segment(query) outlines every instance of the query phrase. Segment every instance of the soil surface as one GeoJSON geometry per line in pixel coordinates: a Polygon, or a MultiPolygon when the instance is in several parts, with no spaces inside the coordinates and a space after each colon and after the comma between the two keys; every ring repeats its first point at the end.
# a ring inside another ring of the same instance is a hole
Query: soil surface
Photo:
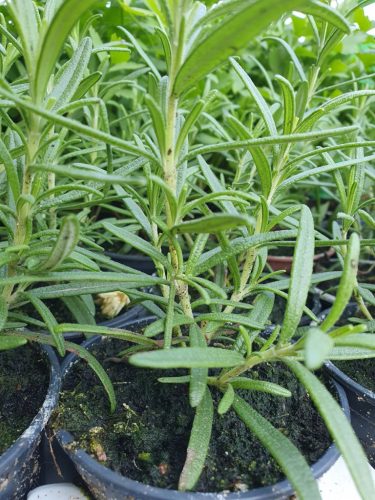
{"type": "Polygon", "coordinates": [[[4,452],[27,428],[38,412],[44,401],[48,389],[49,379],[49,373],[48,364],[42,352],[37,346],[26,345],[10,351],[4,351],[0,353],[0,454],[4,452]]]}
{"type": "MultiPolygon", "coordinates": [[[[182,370],[176,371],[151,371],[134,368],[124,363],[116,363],[109,360],[125,347],[124,342],[107,340],[91,351],[101,361],[114,384],[118,405],[114,414],[110,414],[105,393],[93,372],[83,363],[77,363],[67,377],[54,423],[54,429],[68,429],[76,439],[74,446],[84,448],[106,466],[126,476],[144,483],[164,488],[175,489],[186,457],[186,450],[193,418],[193,411],[189,406],[187,385],[160,384],[157,377],[187,373],[182,370]]],[[[238,418],[234,411],[230,411],[221,417],[215,412],[213,433],[205,468],[195,491],[211,492],[227,490],[234,491],[254,488],[275,483],[283,478],[283,474],[271,457],[238,418]]],[[[290,398],[278,397],[259,392],[239,391],[240,395],[294,442],[311,464],[317,460],[329,446],[331,441],[324,424],[304,390],[285,366],[280,364],[267,364],[251,372],[251,378],[271,380],[290,389],[294,395],[290,398]]],[[[213,389],[212,393],[216,407],[221,395],[213,389]]]]}
{"type": "Polygon", "coordinates": [[[335,361],[334,364],[347,375],[355,381],[371,391],[375,392],[375,360],[371,358],[367,359],[348,361],[335,361]]]}

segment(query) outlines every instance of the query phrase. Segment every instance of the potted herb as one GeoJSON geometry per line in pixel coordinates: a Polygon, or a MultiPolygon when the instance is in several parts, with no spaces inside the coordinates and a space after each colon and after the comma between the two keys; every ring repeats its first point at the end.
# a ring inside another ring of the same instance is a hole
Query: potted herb
{"type": "Polygon", "coordinates": [[[39,473],[40,466],[38,445],[44,428],[57,402],[60,385],[59,363],[52,347],[63,357],[67,351],[80,353],[95,369],[95,361],[84,349],[64,340],[63,334],[57,331],[58,300],[67,299],[73,311],[95,329],[92,319],[93,294],[122,291],[145,280],[145,285],[155,285],[155,279],[142,275],[112,262],[108,259],[79,247],[80,231],[78,218],[72,214],[64,215],[55,210],[59,195],[63,198],[75,190],[88,192],[82,181],[74,185],[58,185],[53,167],[57,152],[64,142],[68,128],[57,130],[57,125],[24,108],[20,108],[5,96],[20,97],[33,108],[62,117],[69,107],[78,104],[73,98],[82,96],[82,84],[92,47],[91,40],[86,37],[72,42],[71,49],[76,50],[71,59],[63,62],[56,74],[55,67],[59,54],[69,33],[81,15],[93,2],[84,2],[77,7],[77,2],[47,2],[41,18],[37,6],[31,1],[15,0],[9,4],[1,15],[1,32],[3,52],[1,56],[1,87],[4,94],[1,105],[2,137],[0,141],[1,183],[1,225],[0,366],[1,389],[0,492],[5,498],[19,498],[25,495],[39,473]],[[36,164],[48,164],[50,170],[35,168],[36,164]],[[117,271],[120,267],[121,275],[104,269],[117,271]]]}
{"type": "MultiPolygon", "coordinates": [[[[280,136],[273,128],[272,115],[257,94],[255,86],[250,86],[264,117],[267,133],[261,137],[189,148],[189,130],[205,105],[198,100],[185,117],[181,116],[180,107],[186,95],[212,70],[289,7],[330,21],[332,33],[339,40],[341,31],[348,30],[345,20],[325,4],[311,1],[282,4],[271,0],[246,4],[242,2],[224,2],[207,11],[201,3],[187,1],[150,4],[159,26],[167,61],[167,76],[158,79],[146,101],[153,125],[152,134],[135,145],[41,109],[8,92],[3,94],[24,109],[107,143],[148,160],[147,176],[150,183],[149,214],[133,199],[138,214],[151,230],[145,239],[118,225],[103,221],[105,229],[154,259],[162,295],[147,296],[162,317],[150,323],[140,336],[141,325],[134,325],[138,332],[121,331],[81,324],[78,331],[116,337],[129,341],[121,347],[110,342],[102,344],[106,363],[129,360],[131,365],[145,369],[143,378],[156,382],[155,368],[164,370],[160,381],[168,389],[156,389],[145,384],[130,390],[138,400],[156,398],[161,391],[191,404],[175,412],[167,397],[161,401],[179,429],[192,425],[179,481],[168,476],[174,461],[155,463],[146,440],[141,441],[143,449],[134,447],[127,456],[150,465],[154,477],[166,477],[168,486],[182,491],[193,490],[204,470],[214,425],[228,418],[244,424],[276,460],[291,483],[287,492],[296,491],[301,498],[319,498],[319,493],[307,461],[285,434],[255,409],[256,402],[264,392],[280,398],[291,395],[284,378],[294,374],[313,402],[348,465],[361,496],[366,499],[375,493],[365,456],[340,406],[313,370],[318,369],[326,359],[344,359],[353,355],[353,350],[342,345],[349,340],[357,347],[357,333],[367,340],[366,328],[332,328],[347,303],[347,295],[355,287],[360,241],[355,233],[343,245],[346,249],[342,276],[335,303],[329,315],[319,327],[298,330],[311,282],[324,280],[327,276],[313,276],[315,233],[311,211],[304,204],[291,212],[297,215],[287,221],[294,229],[270,231],[269,214],[273,209],[270,197],[253,193],[227,192],[203,156],[216,151],[264,146],[277,151],[290,148],[294,142],[320,139],[329,134],[338,136],[355,131],[351,126],[316,131],[310,129],[324,110],[320,109],[305,118],[306,130],[289,129],[280,136]],[[296,240],[291,278],[280,280],[263,272],[266,258],[265,247],[287,240],[296,240]],[[268,339],[261,335],[272,309],[274,293],[287,298],[284,317],[268,339]],[[197,170],[206,180],[205,193],[199,200],[186,204],[184,185],[189,177],[194,183],[197,170]],[[185,261],[180,242],[180,234],[192,234],[193,244],[189,258],[185,261]],[[270,372],[280,369],[282,384],[269,379],[270,372]],[[253,209],[253,217],[241,209],[244,199],[253,209]],[[217,240],[217,246],[205,251],[209,237],[217,240]],[[190,289],[196,289],[202,298],[192,301],[190,289]],[[203,303],[210,311],[193,315],[203,303]],[[211,200],[216,200],[220,210],[211,211],[211,200]],[[167,257],[161,249],[166,241],[169,249],[167,257]],[[213,411],[217,402],[218,415],[213,411]]],[[[116,421],[115,414],[105,414],[97,388],[81,390],[74,374],[57,416],[56,427],[74,425],[85,418],[88,426],[80,437],[99,462],[107,462],[110,451],[102,445],[106,441],[120,439],[123,444],[140,441],[152,421],[143,421],[125,398],[121,403],[122,421],[116,421]],[[102,421],[113,422],[113,433],[109,434],[102,421]],[[70,413],[75,401],[82,413],[70,413]]],[[[109,473],[103,466],[91,461],[60,432],[60,440],[97,498],[152,495],[156,498],[167,498],[169,493],[133,482],[109,473]]],[[[275,189],[282,184],[278,168],[262,179],[264,189],[275,189]]],[[[111,410],[115,411],[116,394],[104,371],[98,371],[109,395],[111,410]]],[[[284,81],[286,94],[285,113],[295,113],[288,103],[295,93],[284,81]]],[[[121,184],[121,175],[103,173],[100,180],[121,184]]],[[[283,171],[283,182],[295,182],[300,174],[283,171]]],[[[67,376],[76,360],[69,358],[64,368],[67,376]]],[[[127,385],[131,367],[122,381],[115,380],[116,385],[127,385]]],[[[221,491],[228,484],[225,480],[212,488],[221,491]]],[[[147,435],[159,449],[158,435],[147,435]]],[[[56,330],[62,333],[71,327],[62,323],[56,330]]],[[[216,471],[224,472],[215,465],[208,473],[216,477],[216,471]]],[[[178,428],[169,425],[164,427],[170,435],[178,428]]],[[[322,41],[322,50],[328,50],[329,38],[322,41]]],[[[141,378],[140,371],[134,372],[133,383],[141,378]]],[[[291,214],[275,212],[282,220],[291,214]]],[[[171,492],[171,498],[179,498],[183,493],[171,492]]],[[[239,482],[236,487],[246,489],[248,484],[239,482]]],[[[259,178],[265,172],[259,167],[259,178]]],[[[86,178],[93,179],[91,171],[86,178]]]]}

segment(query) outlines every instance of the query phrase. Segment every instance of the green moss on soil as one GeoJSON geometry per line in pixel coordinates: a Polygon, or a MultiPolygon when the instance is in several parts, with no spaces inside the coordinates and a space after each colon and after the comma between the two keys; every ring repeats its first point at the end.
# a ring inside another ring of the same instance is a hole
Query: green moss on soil
{"type": "Polygon", "coordinates": [[[335,361],[334,364],[347,375],[358,383],[371,391],[375,392],[375,360],[370,358],[370,359],[357,360],[349,361],[335,361]]]}
{"type": "MultiPolygon", "coordinates": [[[[124,348],[124,344],[117,341],[107,341],[93,349],[93,353],[102,361],[115,386],[118,403],[115,413],[110,415],[106,395],[92,371],[82,363],[77,363],[67,378],[55,418],[54,427],[68,429],[76,439],[75,446],[84,448],[105,465],[132,479],[163,488],[176,489],[179,476],[183,466],[193,417],[193,412],[188,403],[187,385],[161,385],[156,379],[172,372],[150,371],[135,368],[122,363],[115,363],[109,359],[124,348]]],[[[197,487],[197,491],[210,491],[235,490],[245,487],[249,489],[275,483],[283,478],[283,474],[273,460],[232,411],[221,417],[215,415],[213,435],[205,468],[197,487]]],[[[308,396],[291,373],[277,363],[252,371],[251,377],[271,380],[289,388],[295,396],[291,398],[274,397],[266,394],[241,391],[241,395],[295,443],[305,456],[310,464],[316,461],[330,445],[330,439],[323,422],[312,405],[308,396]]],[[[219,401],[219,394],[213,391],[215,403],[219,401]]]]}
{"type": "Polygon", "coordinates": [[[45,398],[48,387],[49,379],[49,372],[47,363],[41,350],[34,346],[30,345],[26,345],[11,351],[0,352],[0,455],[24,432],[38,412],[45,398]]]}

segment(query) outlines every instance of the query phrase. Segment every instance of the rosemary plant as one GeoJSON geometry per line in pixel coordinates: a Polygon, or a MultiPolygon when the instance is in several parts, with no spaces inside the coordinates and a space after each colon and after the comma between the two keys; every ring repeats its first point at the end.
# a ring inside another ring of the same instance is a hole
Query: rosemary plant
{"type": "MultiPolygon", "coordinates": [[[[320,325],[302,333],[298,329],[312,278],[315,231],[311,213],[305,205],[291,208],[282,213],[273,207],[273,199],[278,190],[306,176],[287,164],[295,142],[320,140],[328,131],[312,131],[320,116],[363,93],[349,94],[310,111],[324,52],[332,34],[338,39],[346,28],[344,19],[321,4],[314,14],[325,12],[335,27],[323,23],[320,34],[318,62],[308,76],[302,73],[297,97],[291,83],[283,77],[277,77],[282,90],[283,127],[280,135],[270,109],[250,78],[234,58],[231,63],[254,99],[261,118],[256,129],[256,137],[234,118],[231,123],[241,141],[227,140],[219,144],[193,148],[189,146],[189,132],[204,110],[205,102],[200,100],[190,105],[191,111],[184,114],[183,104],[194,85],[246,39],[238,40],[241,22],[256,12],[257,2],[250,7],[228,2],[207,12],[199,3],[182,2],[154,7],[167,57],[168,76],[160,78],[146,102],[155,131],[149,141],[157,153],[156,170],[146,172],[154,187],[165,195],[165,219],[162,210],[154,211],[147,229],[153,246],[145,240],[108,223],[103,226],[156,260],[159,275],[170,280],[169,286],[162,286],[165,315],[145,329],[145,337],[151,338],[163,333],[163,347],[132,355],[129,362],[145,368],[188,368],[190,376],[160,379],[164,383],[188,383],[190,388],[190,404],[197,408],[184,467],[180,476],[179,489],[186,490],[193,488],[202,470],[209,444],[214,413],[211,390],[220,390],[223,394],[217,413],[222,414],[232,408],[278,461],[301,498],[319,497],[304,460],[295,447],[236,393],[236,389],[266,390],[279,395],[283,388],[267,385],[261,387],[251,378],[251,369],[260,363],[282,361],[293,371],[310,394],[355,477],[356,465],[351,461],[352,451],[363,460],[363,455],[349,426],[331,395],[311,371],[320,367],[326,358],[356,356],[349,346],[371,349],[373,337],[364,333],[366,326],[334,328],[354,288],[360,243],[357,234],[352,234],[348,243],[339,241],[345,248],[344,268],[335,302],[329,315],[320,325]],[[203,156],[218,151],[237,150],[244,147],[251,153],[260,182],[261,194],[225,188],[203,156]],[[273,275],[264,275],[266,247],[270,242],[296,237],[293,268],[290,280],[269,282],[273,275]],[[283,285],[288,289],[286,309],[282,324],[267,341],[260,334],[272,310],[274,293],[282,294],[283,285]],[[204,189],[198,198],[186,203],[187,183],[197,185],[196,170],[205,178],[204,189]],[[180,243],[181,234],[196,234],[189,258],[185,261],[180,243]],[[224,325],[237,325],[238,337],[234,344],[225,339],[224,325]],[[160,250],[164,240],[169,242],[170,260],[166,260],[160,250]],[[239,312],[250,296],[253,308],[249,315],[239,312]],[[294,230],[270,231],[285,220],[294,230]],[[216,237],[218,247],[204,252],[207,242],[216,237]],[[181,333],[181,326],[189,326],[189,347],[181,333]],[[190,290],[196,290],[202,298],[192,302],[190,290]],[[229,16],[222,27],[215,23],[224,15],[229,16]],[[208,373],[211,368],[221,368],[220,374],[213,376],[208,373]],[[217,339],[229,347],[214,347],[217,339]],[[290,217],[300,210],[298,221],[290,217]],[[331,418],[341,421],[336,427],[331,418]],[[199,311],[205,304],[209,310],[199,311]]],[[[329,127],[329,135],[341,137],[354,132],[354,127],[329,127]]],[[[151,211],[157,198],[153,195],[148,201],[151,211]]],[[[329,166],[324,166],[308,175],[328,170],[329,166]]],[[[357,477],[357,487],[363,488],[363,482],[357,477]]],[[[331,244],[317,232],[317,238],[331,244]]],[[[344,166],[335,164],[334,170],[344,166]]]]}
{"type": "MultiPolygon", "coordinates": [[[[279,210],[276,203],[281,192],[306,179],[334,171],[341,195],[345,195],[338,172],[349,167],[353,173],[352,192],[359,188],[357,166],[374,159],[368,150],[374,144],[362,134],[356,121],[342,125],[334,113],[342,105],[373,96],[373,90],[352,91],[318,104],[315,98],[325,60],[349,30],[353,10],[343,14],[318,0],[265,0],[220,2],[207,9],[203,3],[191,0],[146,1],[132,13],[144,16],[148,31],[152,22],[164,53],[163,66],[159,67],[139,40],[123,26],[118,29],[127,42],[121,48],[136,52],[149,72],[144,107],[134,110],[136,128],[126,124],[116,136],[121,119],[132,121],[117,105],[118,117],[113,124],[107,115],[116,94],[85,71],[93,47],[76,26],[74,56],[54,74],[60,51],[83,11],[95,6],[95,0],[47,1],[42,20],[32,0],[14,0],[7,5],[19,35],[19,41],[4,26],[1,31],[7,44],[12,43],[22,54],[26,71],[17,83],[9,83],[8,71],[3,71],[0,88],[2,116],[11,136],[0,150],[9,189],[6,193],[10,208],[3,208],[8,237],[3,265],[2,346],[32,340],[54,343],[62,354],[73,347],[63,340],[63,333],[72,330],[113,336],[138,345],[128,351],[131,364],[149,369],[186,368],[188,376],[161,379],[162,383],[188,383],[190,404],[196,411],[184,467],[179,482],[179,490],[193,490],[205,464],[214,417],[212,390],[222,394],[217,410],[219,416],[232,409],[275,458],[302,499],[320,498],[318,489],[304,457],[284,435],[239,396],[237,389],[269,392],[279,397],[288,397],[288,390],[275,384],[252,380],[250,370],[261,363],[281,362],[296,375],[318,409],[347,464],[362,498],[371,498],[375,491],[363,451],[337,402],[313,371],[321,367],[326,359],[352,359],[375,355],[375,343],[365,324],[334,327],[352,294],[360,296],[356,275],[361,245],[373,244],[361,239],[348,223],[334,240],[314,226],[313,215],[305,203],[279,210]],[[61,221],[52,208],[55,195],[72,188],[100,197],[103,192],[108,206],[121,199],[140,230],[137,234],[122,221],[101,220],[104,231],[154,260],[158,276],[149,277],[114,264],[85,248],[74,214],[61,221]],[[316,61],[306,72],[291,46],[279,38],[268,38],[267,43],[280,43],[291,59],[290,75],[274,76],[280,89],[277,106],[270,106],[237,57],[242,49],[281,15],[295,9],[307,15],[316,39],[316,61]],[[119,289],[146,303],[158,318],[140,334],[85,324],[59,324],[43,301],[49,298],[83,295],[119,289]],[[229,59],[231,70],[245,87],[254,112],[248,121],[239,119],[234,106],[220,93],[209,92],[213,70],[229,59]],[[306,305],[310,285],[330,280],[339,280],[335,301],[328,316],[320,324],[306,305]],[[33,303],[53,337],[25,332],[6,323],[9,312],[25,300],[33,303]],[[268,246],[295,246],[291,278],[266,271],[268,246]],[[313,273],[314,247],[338,247],[343,271],[313,273]],[[85,140],[85,162],[70,164],[69,155],[50,156],[55,141],[60,140],[62,149],[68,133],[85,140]],[[267,339],[262,333],[271,316],[276,294],[286,300],[285,315],[267,339]],[[351,147],[354,156],[341,161],[333,154],[315,162],[319,144],[319,155],[351,147]],[[141,195],[128,181],[130,172],[144,179],[141,195]],[[24,118],[24,131],[11,118],[10,110],[20,109],[24,118]],[[316,322],[310,329],[298,327],[305,312],[316,322]],[[48,199],[48,212],[37,218],[40,197],[48,199]],[[209,128],[215,140],[199,142],[200,132],[209,128]],[[249,165],[256,181],[251,185],[242,182],[249,165]],[[160,286],[160,295],[143,290],[145,285],[160,286]],[[83,105],[86,124],[73,114],[83,105]],[[75,183],[68,188],[55,180],[59,177],[75,183]],[[44,218],[50,221],[50,229],[39,227],[44,218]],[[99,264],[118,273],[100,272],[99,264]],[[18,170],[16,160],[26,158],[18,170]],[[92,96],[82,99],[89,88],[92,96]]],[[[116,395],[105,373],[88,352],[75,347],[90,362],[103,381],[113,409],[116,395]]],[[[362,208],[359,194],[354,202],[343,197],[347,220],[362,208]]],[[[107,60],[104,56],[97,71],[106,71],[107,60]]],[[[89,34],[99,42],[93,27],[89,34]]],[[[142,78],[138,91],[146,86],[142,78]]]]}
{"type": "MultiPolygon", "coordinates": [[[[103,370],[91,355],[78,346],[65,342],[56,317],[57,308],[51,301],[61,300],[77,321],[89,324],[95,333],[95,313],[94,294],[122,290],[141,284],[154,285],[161,280],[143,276],[85,247],[79,217],[71,213],[65,216],[58,210],[62,205],[85,197],[102,198],[105,194],[105,183],[79,181],[63,183],[56,182],[56,175],[60,172],[58,160],[72,141],[77,140],[69,134],[69,114],[82,108],[94,110],[88,117],[89,126],[82,126],[95,133],[96,126],[109,124],[103,101],[91,89],[92,96],[83,98],[95,84],[97,77],[89,74],[88,65],[93,54],[105,51],[107,47],[97,47],[96,53],[91,38],[85,36],[90,24],[72,29],[86,10],[94,5],[94,1],[81,3],[50,1],[40,11],[32,1],[15,1],[9,3],[1,18],[1,34],[4,53],[1,58],[1,87],[5,97],[0,103],[1,122],[3,133],[0,141],[1,181],[1,284],[1,321],[0,350],[13,348],[31,341],[54,345],[62,357],[67,350],[74,350],[88,360],[106,384],[110,383],[103,370]],[[34,108],[55,118],[49,120],[34,112],[34,108]],[[58,126],[58,116],[64,121],[65,126],[58,126]],[[14,97],[27,106],[15,104],[14,97]],[[64,58],[59,59],[63,48],[64,58]]],[[[111,171],[111,146],[105,146],[106,168],[111,171]]]]}

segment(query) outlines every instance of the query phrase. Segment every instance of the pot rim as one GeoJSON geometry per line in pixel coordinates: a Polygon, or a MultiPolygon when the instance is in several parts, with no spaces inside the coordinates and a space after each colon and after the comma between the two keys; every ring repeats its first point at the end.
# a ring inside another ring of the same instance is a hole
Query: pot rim
{"type": "Polygon", "coordinates": [[[38,412],[27,428],[18,438],[0,457],[0,475],[10,467],[13,467],[17,457],[23,453],[41,433],[45,427],[51,415],[57,404],[61,385],[61,373],[60,364],[53,348],[47,345],[40,345],[41,350],[44,352],[49,362],[49,373],[50,377],[48,387],[44,401],[38,412]]]}
{"type": "MultiPolygon", "coordinates": [[[[333,378],[337,380],[340,384],[356,392],[359,392],[364,399],[371,404],[375,406],[375,392],[368,389],[364,386],[357,382],[340,369],[334,364],[334,361],[329,360],[324,363],[324,365],[328,372],[330,372],[333,378]]],[[[322,311],[320,314],[323,318],[330,312],[330,308],[322,311]]],[[[346,310],[351,306],[356,306],[355,302],[351,302],[346,306],[346,310]]]]}
{"type": "MultiPolygon", "coordinates": [[[[122,475],[106,467],[93,458],[84,449],[72,450],[69,445],[74,441],[73,435],[62,428],[55,433],[59,443],[72,460],[77,468],[87,470],[92,477],[104,479],[103,483],[108,483],[119,488],[129,491],[133,494],[143,494],[155,499],[164,500],[202,500],[206,499],[227,500],[270,500],[278,498],[282,495],[292,495],[295,491],[287,478],[275,484],[258,488],[244,492],[232,493],[222,493],[180,492],[176,490],[169,490],[145,484],[122,475]]],[[[333,442],[324,453],[310,468],[316,480],[334,465],[340,454],[333,442]]],[[[346,417],[350,420],[350,407],[344,389],[333,379],[339,398],[339,403],[346,417]]],[[[79,359],[73,352],[64,360],[61,369],[63,379],[71,368],[79,359]]],[[[82,346],[88,348],[109,337],[96,336],[84,342],[82,346]]],[[[154,317],[146,317],[131,323],[150,322],[154,317]]]]}
{"type": "Polygon", "coordinates": [[[367,401],[375,406],[375,392],[368,389],[347,375],[341,370],[331,361],[327,361],[325,364],[326,368],[338,382],[345,386],[349,387],[353,390],[361,393],[361,396],[364,396],[367,401]]]}

